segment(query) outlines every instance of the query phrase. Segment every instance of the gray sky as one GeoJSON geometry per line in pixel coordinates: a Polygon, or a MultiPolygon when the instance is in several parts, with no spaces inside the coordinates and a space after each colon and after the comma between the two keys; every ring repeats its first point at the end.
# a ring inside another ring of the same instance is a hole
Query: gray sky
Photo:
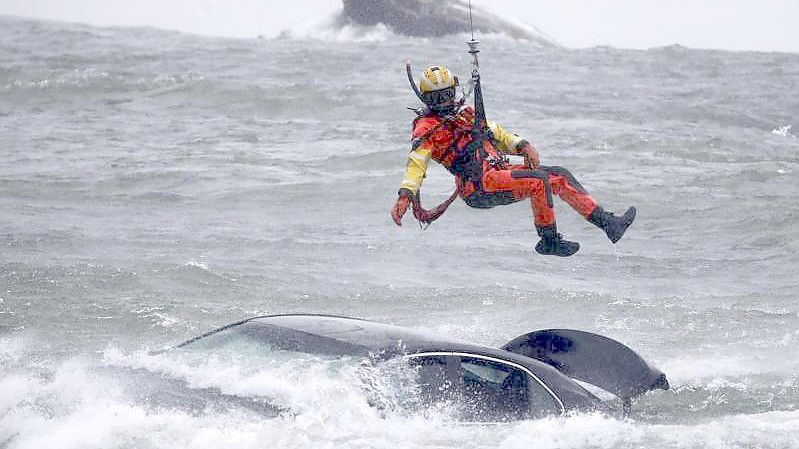
{"type": "MultiPolygon", "coordinates": [[[[472,0],[476,4],[501,15],[532,24],[562,44],[571,47],[606,45],[624,48],[645,48],[675,44],[698,48],[799,52],[799,0],[472,0]]],[[[234,37],[273,36],[285,29],[301,31],[321,22],[341,8],[340,0],[151,0],[0,0],[0,14],[79,22],[97,25],[145,25],[203,34],[234,37]]]]}
{"type": "Polygon", "coordinates": [[[499,12],[518,11],[516,16],[536,26],[564,45],[572,47],[603,45],[631,48],[646,48],[678,43],[687,47],[738,50],[789,51],[799,53],[799,0],[561,0],[473,0],[474,4],[484,5],[499,12]]]}

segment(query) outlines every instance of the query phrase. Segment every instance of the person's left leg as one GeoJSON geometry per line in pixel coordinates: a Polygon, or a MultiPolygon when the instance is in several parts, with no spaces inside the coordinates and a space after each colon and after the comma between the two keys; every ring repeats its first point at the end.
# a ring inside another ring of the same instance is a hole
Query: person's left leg
{"type": "Polygon", "coordinates": [[[635,218],[636,212],[635,207],[631,207],[620,217],[604,210],[579,183],[569,170],[558,166],[547,166],[542,168],[550,174],[549,179],[553,193],[560,197],[590,222],[604,231],[613,244],[620,240],[626,230],[632,223],[635,218]]]}

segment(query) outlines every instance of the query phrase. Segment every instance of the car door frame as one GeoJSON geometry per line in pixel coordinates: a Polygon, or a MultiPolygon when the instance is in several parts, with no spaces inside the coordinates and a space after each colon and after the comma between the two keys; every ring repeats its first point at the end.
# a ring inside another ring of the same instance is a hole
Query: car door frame
{"type": "Polygon", "coordinates": [[[528,368],[518,363],[491,356],[466,352],[452,351],[429,351],[405,355],[404,358],[411,359],[425,357],[451,357],[470,358],[482,360],[506,365],[525,372],[529,377],[537,382],[551,397],[561,409],[561,415],[566,414],[566,408],[563,402],[553,390],[534,373],[528,368]]]}

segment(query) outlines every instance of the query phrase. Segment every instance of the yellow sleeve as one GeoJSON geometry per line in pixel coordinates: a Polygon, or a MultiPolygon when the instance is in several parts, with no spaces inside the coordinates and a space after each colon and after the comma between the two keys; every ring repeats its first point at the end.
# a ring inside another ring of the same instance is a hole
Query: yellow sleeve
{"type": "Polygon", "coordinates": [[[519,135],[510,132],[501,127],[500,125],[492,121],[488,121],[488,125],[493,137],[495,147],[505,154],[518,155],[519,153],[518,144],[524,140],[519,135]]]}
{"type": "Polygon", "coordinates": [[[428,165],[431,158],[431,149],[424,146],[420,146],[410,152],[406,166],[405,175],[400,188],[409,190],[412,194],[416,195],[421,186],[423,180],[425,176],[428,165]]]}

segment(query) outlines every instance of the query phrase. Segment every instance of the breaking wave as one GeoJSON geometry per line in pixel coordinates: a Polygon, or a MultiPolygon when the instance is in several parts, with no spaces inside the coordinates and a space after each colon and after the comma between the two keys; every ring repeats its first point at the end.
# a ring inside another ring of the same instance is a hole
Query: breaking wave
{"type": "MultiPolygon", "coordinates": [[[[0,440],[7,449],[142,447],[216,447],[233,444],[243,449],[268,446],[278,448],[333,445],[337,447],[420,448],[432,446],[477,448],[482,447],[526,448],[532,445],[546,449],[586,447],[609,449],[635,447],[708,447],[723,441],[726,448],[790,448],[799,429],[799,411],[730,414],[704,418],[681,424],[621,419],[592,414],[488,425],[455,422],[444,409],[421,415],[393,412],[390,407],[408,399],[400,377],[393,383],[379,380],[386,374],[318,359],[284,360],[240,353],[235,358],[187,358],[170,354],[154,355],[145,350],[126,352],[109,347],[101,360],[77,358],[31,363],[33,341],[3,338],[3,369],[0,385],[0,440]],[[234,397],[255,403],[264,397],[274,398],[279,406],[271,416],[260,409],[234,402],[217,401],[200,406],[190,402],[152,402],[157,395],[146,395],[141,381],[132,376],[145,372],[160,380],[165,376],[181,380],[191,393],[202,395],[215,389],[234,397]],[[382,398],[382,408],[374,407],[376,397],[382,398]]],[[[740,386],[716,384],[711,389],[729,388],[739,392],[740,386]]],[[[681,386],[676,395],[691,395],[691,391],[681,386]]],[[[717,401],[720,397],[709,396],[706,401],[717,401]]]]}

